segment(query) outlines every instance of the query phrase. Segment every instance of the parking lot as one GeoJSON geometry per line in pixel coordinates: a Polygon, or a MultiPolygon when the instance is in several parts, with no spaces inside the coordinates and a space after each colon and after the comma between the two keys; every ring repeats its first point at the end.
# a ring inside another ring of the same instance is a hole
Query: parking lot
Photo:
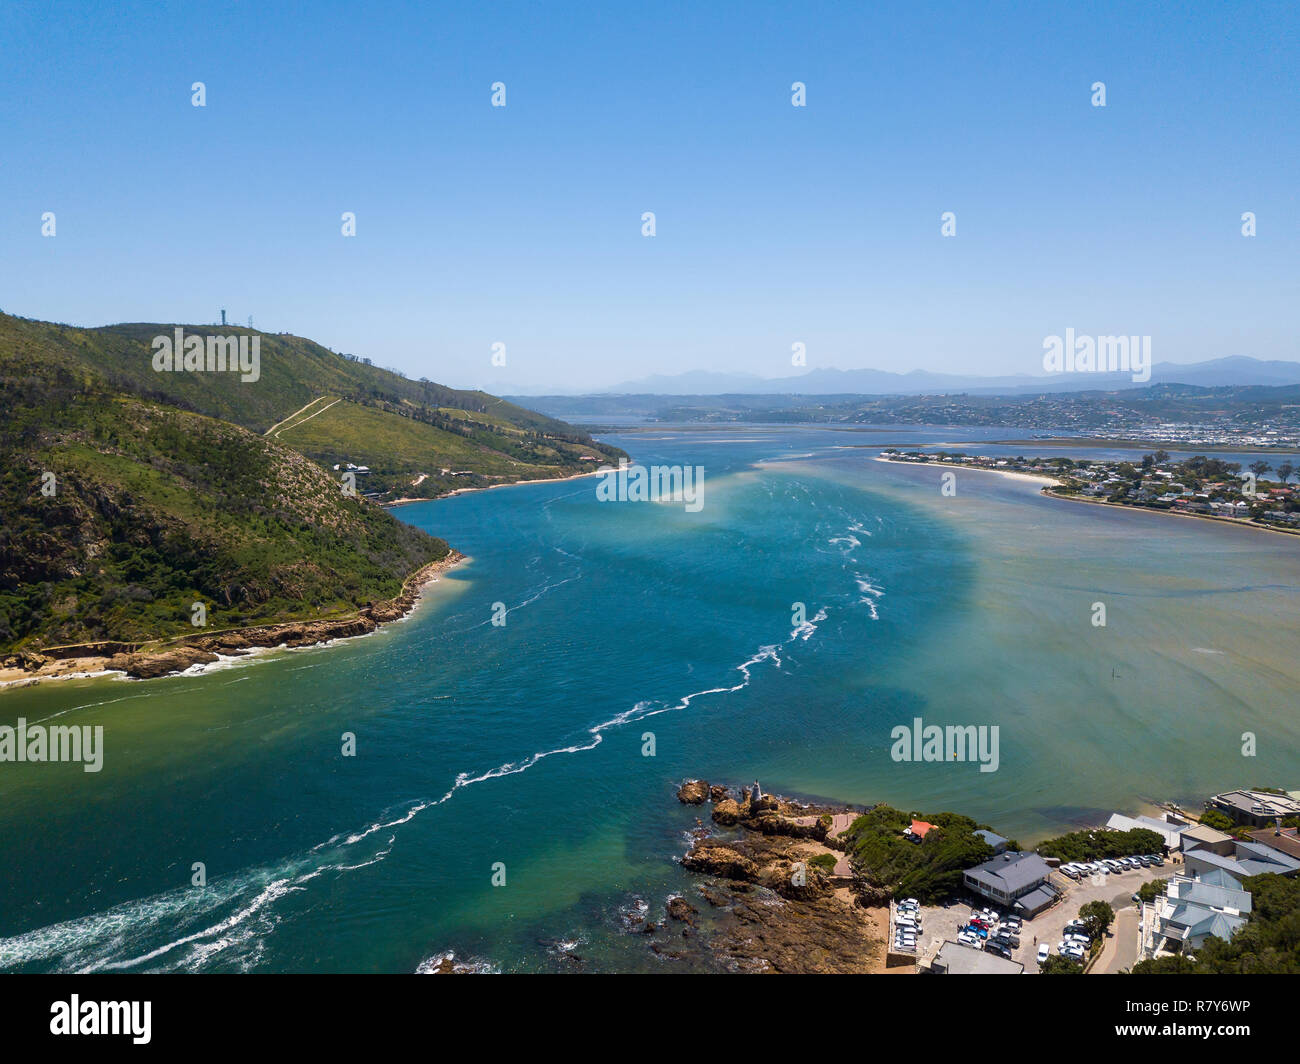
{"type": "MultiPolygon", "coordinates": [[[[1088,878],[1075,882],[1055,871],[1051,878],[1052,884],[1064,893],[1063,899],[1033,919],[1022,919],[1021,946],[1012,952],[1012,959],[1024,965],[1026,972],[1036,973],[1038,968],[1036,957],[1039,942],[1047,942],[1055,956],[1066,923],[1076,918],[1082,905],[1095,900],[1106,901],[1115,910],[1135,905],[1131,897],[1143,883],[1156,879],[1168,879],[1182,868],[1167,857],[1164,866],[1153,866],[1106,875],[1097,883],[1088,878]]],[[[971,895],[949,905],[921,907],[923,932],[918,936],[918,952],[924,954],[934,941],[957,941],[958,930],[968,922],[973,908],[995,907],[984,899],[971,895]]]]}

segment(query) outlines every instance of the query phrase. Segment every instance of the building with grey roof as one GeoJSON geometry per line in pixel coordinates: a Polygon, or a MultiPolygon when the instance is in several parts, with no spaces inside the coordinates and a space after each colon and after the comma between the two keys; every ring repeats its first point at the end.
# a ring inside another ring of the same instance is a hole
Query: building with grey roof
{"type": "Polygon", "coordinates": [[[1228,940],[1245,924],[1252,907],[1251,894],[1238,886],[1224,885],[1235,881],[1219,872],[1213,876],[1216,882],[1194,879],[1187,875],[1174,876],[1169,882],[1166,895],[1157,900],[1148,952],[1152,956],[1193,952],[1202,947],[1206,939],[1212,937],[1228,940]]]}
{"type": "Polygon", "coordinates": [[[1233,852],[1227,855],[1200,848],[1186,851],[1184,857],[1186,869],[1190,875],[1200,878],[1211,869],[1221,869],[1239,880],[1256,875],[1271,873],[1290,877],[1300,873],[1300,860],[1267,846],[1241,840],[1234,840],[1233,852]]]}
{"type": "Polygon", "coordinates": [[[1023,964],[954,941],[945,941],[929,967],[930,974],[1023,974],[1024,968],[1023,964]]]}
{"type": "Polygon", "coordinates": [[[1300,815],[1300,802],[1286,794],[1274,794],[1269,792],[1238,790],[1216,795],[1206,802],[1206,806],[1224,813],[1237,823],[1260,827],[1270,825],[1278,817],[1288,817],[1300,815]]]}
{"type": "Polygon", "coordinates": [[[1051,869],[1037,853],[1009,852],[997,856],[964,872],[963,882],[967,889],[1000,905],[1009,907],[1021,915],[1032,917],[1052,903],[1059,894],[1049,883],[1051,869]]]}
{"type": "Polygon", "coordinates": [[[1132,817],[1117,813],[1111,816],[1106,825],[1110,829],[1125,831],[1141,828],[1157,832],[1163,838],[1165,848],[1171,851],[1178,850],[1181,846],[1181,836],[1190,826],[1186,821],[1160,820],[1142,815],[1132,817]]]}
{"type": "Polygon", "coordinates": [[[1010,840],[991,831],[983,829],[979,829],[973,833],[984,839],[992,848],[996,855],[1005,852],[1010,840]]]}

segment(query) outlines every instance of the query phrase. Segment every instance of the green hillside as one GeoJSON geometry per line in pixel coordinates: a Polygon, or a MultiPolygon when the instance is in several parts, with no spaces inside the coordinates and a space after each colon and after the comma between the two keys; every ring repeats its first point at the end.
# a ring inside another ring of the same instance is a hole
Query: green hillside
{"type": "Polygon", "coordinates": [[[389,497],[435,497],[455,488],[572,475],[618,458],[624,452],[598,444],[573,426],[481,392],[450,389],[429,381],[414,381],[292,335],[264,334],[231,326],[183,325],[184,335],[258,336],[260,344],[259,379],[249,382],[230,372],[156,372],[153,363],[153,338],[174,335],[176,324],[138,323],[87,329],[0,315],[0,360],[8,370],[39,375],[55,364],[86,383],[228,421],[260,434],[269,431],[328,467],[349,462],[375,471],[357,489],[389,497]],[[338,398],[348,406],[309,420],[305,417],[338,398]],[[396,462],[387,446],[400,439],[404,458],[396,462]],[[442,470],[472,470],[470,477],[449,477],[442,470]],[[291,417],[304,407],[309,407],[301,421],[291,417]]]}
{"type": "Polygon", "coordinates": [[[64,393],[60,404],[35,402],[12,411],[5,428],[0,488],[0,648],[107,640],[140,641],[191,632],[191,604],[203,601],[211,630],[290,619],[317,619],[344,615],[372,601],[396,596],[404,577],[424,563],[446,556],[448,545],[400,522],[365,500],[345,497],[332,477],[300,453],[228,423],[134,399],[64,393]],[[44,471],[54,472],[56,489],[50,498],[39,491],[44,471]]]}
{"type": "Polygon", "coordinates": [[[234,373],[156,373],[149,341],[173,326],[139,325],[83,329],[0,316],[0,652],[102,640],[134,642],[192,633],[191,605],[205,603],[208,629],[350,615],[368,603],[397,596],[406,575],[448,554],[447,544],[405,524],[363,495],[383,492],[428,498],[456,488],[573,474],[623,453],[599,446],[570,426],[486,395],[417,382],[346,358],[298,337],[262,337],[260,379],[244,384],[234,373]],[[357,480],[358,497],[347,497],[332,466],[348,462],[372,468],[357,480]],[[47,474],[54,474],[54,493],[42,493],[47,474]]]}

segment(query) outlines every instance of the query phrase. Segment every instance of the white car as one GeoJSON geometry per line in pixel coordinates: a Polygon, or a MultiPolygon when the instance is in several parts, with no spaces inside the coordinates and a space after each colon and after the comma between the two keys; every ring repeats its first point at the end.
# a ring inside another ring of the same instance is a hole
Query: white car
{"type": "Polygon", "coordinates": [[[1038,964],[1042,964],[1047,960],[1051,951],[1049,943],[1044,942],[1039,945],[1037,957],[1038,964]]]}

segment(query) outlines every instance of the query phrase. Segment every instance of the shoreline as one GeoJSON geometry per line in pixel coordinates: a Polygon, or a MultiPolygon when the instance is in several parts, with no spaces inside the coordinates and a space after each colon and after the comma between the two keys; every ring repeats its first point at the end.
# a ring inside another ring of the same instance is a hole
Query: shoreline
{"type": "Polygon", "coordinates": [[[954,470],[958,469],[995,474],[1011,479],[1027,480],[1044,485],[1049,485],[1062,483],[1059,479],[1041,474],[1022,473],[1017,471],[984,468],[953,463],[944,463],[939,461],[922,462],[903,461],[877,456],[872,460],[884,463],[915,467],[933,467],[945,470],[954,470]]]}
{"type": "Polygon", "coordinates": [[[1209,455],[1217,453],[1228,454],[1255,454],[1285,457],[1294,456],[1300,449],[1300,445],[1282,445],[1270,446],[1255,444],[1214,443],[1196,444],[1179,441],[1160,441],[1125,438],[1085,437],[1049,437],[1038,439],[1019,439],[971,441],[959,445],[970,446],[977,444],[1026,447],[1042,446],[1145,451],[1161,450],[1209,455]]]}
{"type": "Polygon", "coordinates": [[[369,634],[410,614],[428,585],[460,563],[471,559],[452,548],[447,556],[423,566],[406,576],[397,597],[363,606],[355,615],[321,620],[284,621],[179,637],[169,640],[143,644],[131,651],[50,657],[37,650],[19,652],[13,657],[31,656],[37,667],[0,666],[0,690],[31,686],[44,681],[101,677],[115,674],[145,680],[181,673],[196,665],[251,656],[257,651],[285,647],[299,649],[369,634]]]}
{"type": "Polygon", "coordinates": [[[1046,498],[1103,506],[1128,511],[1202,520],[1279,535],[1294,539],[1300,536],[1300,532],[1258,524],[1251,519],[1231,518],[1175,510],[1125,504],[1073,495],[1059,494],[1048,490],[1047,486],[1064,483],[1058,478],[1037,474],[1033,474],[940,462],[920,462],[902,461],[877,456],[873,460],[891,464],[916,467],[934,466],[943,469],[958,469],[997,474],[1006,477],[1033,481],[1044,485],[1039,494],[1046,498]]]}
{"type": "Polygon", "coordinates": [[[378,504],[386,508],[425,502],[431,502],[469,493],[536,484],[565,482],[602,474],[605,470],[595,469],[586,472],[560,477],[521,480],[477,487],[458,488],[444,494],[427,498],[416,498],[404,497],[378,504]]]}

